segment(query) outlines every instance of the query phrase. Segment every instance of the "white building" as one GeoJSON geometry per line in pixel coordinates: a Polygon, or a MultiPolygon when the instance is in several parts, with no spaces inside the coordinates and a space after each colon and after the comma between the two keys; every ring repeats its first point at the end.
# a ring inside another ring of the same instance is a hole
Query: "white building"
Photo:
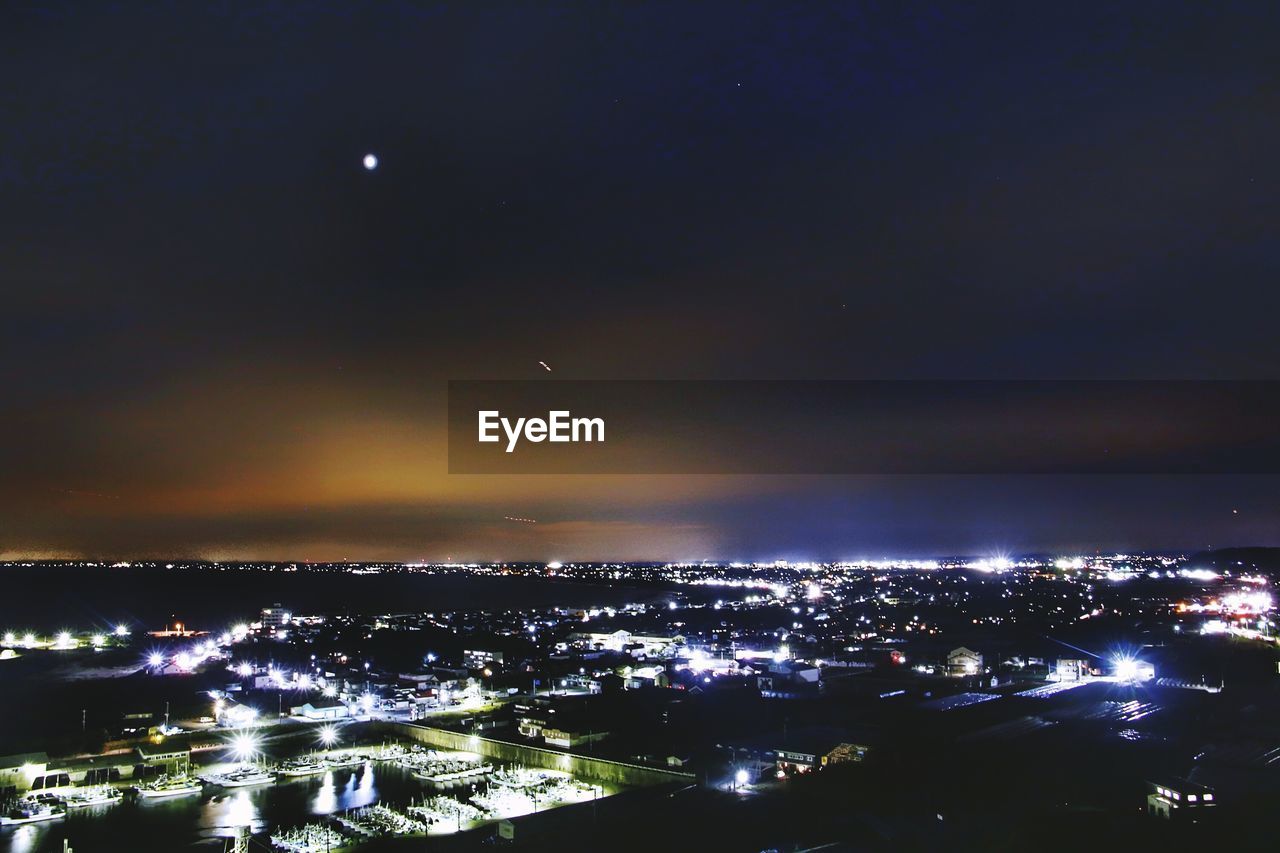
{"type": "Polygon", "coordinates": [[[262,609],[260,621],[264,629],[274,630],[288,626],[292,618],[292,614],[278,603],[262,609]]]}
{"type": "Polygon", "coordinates": [[[956,677],[962,677],[981,673],[984,669],[984,663],[982,655],[966,647],[961,646],[948,653],[947,660],[947,674],[956,677]]]}
{"type": "Polygon", "coordinates": [[[350,717],[350,711],[347,705],[337,700],[322,700],[314,703],[309,702],[299,706],[295,706],[290,709],[290,715],[314,721],[326,721],[342,719],[350,717]]]}

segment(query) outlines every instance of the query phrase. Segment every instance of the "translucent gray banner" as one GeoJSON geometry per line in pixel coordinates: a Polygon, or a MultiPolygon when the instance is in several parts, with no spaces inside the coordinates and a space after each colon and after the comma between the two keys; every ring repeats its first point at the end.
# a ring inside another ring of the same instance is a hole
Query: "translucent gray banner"
{"type": "Polygon", "coordinates": [[[458,474],[996,474],[1031,473],[1179,474],[1196,473],[1245,474],[1280,473],[1280,382],[1241,381],[453,381],[449,383],[449,471],[458,474]]]}

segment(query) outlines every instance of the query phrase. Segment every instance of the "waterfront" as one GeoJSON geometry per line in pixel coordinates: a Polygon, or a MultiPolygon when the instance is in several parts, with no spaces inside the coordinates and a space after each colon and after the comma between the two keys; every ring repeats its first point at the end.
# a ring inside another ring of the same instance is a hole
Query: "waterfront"
{"type": "MultiPolygon", "coordinates": [[[[313,776],[278,780],[268,784],[231,789],[208,785],[200,795],[162,799],[127,798],[118,804],[75,810],[64,819],[0,830],[0,853],[43,853],[62,850],[63,839],[68,839],[78,853],[117,850],[157,853],[176,850],[221,851],[239,827],[247,827],[256,840],[269,847],[269,834],[321,821],[330,816],[380,803],[400,807],[438,794],[466,801],[475,791],[486,788],[482,781],[466,781],[444,788],[421,781],[406,766],[390,761],[369,761],[355,767],[331,770],[313,776]]],[[[473,826],[492,825],[492,820],[476,822],[473,826]]],[[[614,793],[614,787],[600,787],[603,793],[614,793]]],[[[463,821],[461,829],[473,828],[463,821]]]]}
{"type": "Polygon", "coordinates": [[[669,844],[662,828],[677,820],[691,845],[745,850],[872,836],[909,845],[1013,849],[1001,833],[1024,842],[1047,819],[1139,836],[1153,831],[1143,804],[1154,780],[1181,779],[1243,826],[1254,826],[1274,791],[1275,563],[1239,550],[1205,555],[1108,555],[786,565],[532,564],[470,567],[220,568],[81,567],[91,576],[154,580],[136,590],[141,607],[190,597],[197,609],[236,604],[238,621],[214,621],[156,635],[80,624],[28,637],[18,624],[0,672],[24,699],[5,707],[0,732],[17,790],[44,791],[107,772],[123,786],[168,766],[183,749],[212,784],[188,800],[134,801],[0,834],[0,849],[56,853],[67,838],[76,850],[220,850],[238,826],[253,832],[255,850],[272,838],[343,843],[393,826],[399,835],[369,841],[361,850],[472,849],[484,846],[507,816],[527,849],[555,849],[568,833],[592,850],[621,831],[644,850],[669,844]],[[234,790],[214,786],[228,761],[276,762],[325,748],[376,749],[387,739],[485,757],[481,764],[538,767],[577,775],[582,798],[495,794],[473,776],[442,792],[420,779],[455,773],[437,768],[416,777],[388,764],[315,772],[295,781],[222,777],[234,790]],[[487,595],[446,609],[447,590],[473,583],[487,595]],[[417,591],[363,613],[369,591],[417,591]],[[501,596],[535,589],[561,603],[551,608],[501,596]],[[572,607],[560,595],[620,599],[621,606],[572,607]],[[237,594],[205,602],[199,591],[223,577],[237,594]],[[597,802],[591,784],[624,786],[626,795],[597,802]],[[1053,768],[1032,787],[1024,783],[1032,768],[1053,768]],[[815,814],[810,798],[823,796],[831,811],[815,814]]]}
{"type": "Polygon", "coordinates": [[[0,850],[9,853],[41,853],[61,849],[62,839],[70,839],[77,851],[128,849],[146,853],[184,849],[219,851],[238,826],[249,826],[255,835],[275,826],[301,825],[323,815],[384,801],[407,801],[413,796],[421,796],[421,787],[408,771],[386,761],[282,783],[232,790],[209,788],[202,795],[155,800],[128,798],[116,806],[96,807],[73,813],[63,820],[0,830],[0,850]]]}

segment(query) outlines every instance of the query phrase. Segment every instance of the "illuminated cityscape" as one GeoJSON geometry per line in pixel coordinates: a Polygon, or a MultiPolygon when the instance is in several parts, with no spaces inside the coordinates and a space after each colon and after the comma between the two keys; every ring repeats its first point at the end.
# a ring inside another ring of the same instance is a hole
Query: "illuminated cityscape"
{"type": "Polygon", "coordinates": [[[189,799],[219,814],[214,839],[243,831],[288,851],[453,834],[525,833],[533,844],[550,843],[539,823],[517,821],[565,806],[589,836],[642,810],[683,815],[688,839],[739,838],[721,822],[788,813],[797,797],[866,798],[866,805],[798,829],[769,823],[777,837],[795,843],[854,835],[873,820],[888,837],[952,839],[962,845],[986,843],[983,815],[1008,814],[1007,797],[1028,820],[1059,817],[1136,838],[1155,838],[1188,820],[1222,833],[1216,808],[1235,822],[1264,805],[1274,747],[1268,709],[1276,701],[1280,636],[1272,594],[1280,562],[1265,548],[1192,554],[1020,556],[798,563],[217,564],[208,562],[12,565],[7,570],[59,572],[86,582],[105,574],[177,589],[179,577],[230,576],[238,593],[280,577],[301,593],[320,577],[347,590],[380,589],[395,609],[297,608],[286,602],[219,605],[225,614],[144,626],[129,620],[48,630],[22,622],[6,626],[2,657],[27,671],[42,717],[6,732],[5,786],[27,802],[51,804],[49,817],[28,806],[32,833],[57,824],[92,846],[95,813],[140,802],[189,799]],[[549,585],[570,604],[415,608],[398,593],[403,583],[414,584],[428,601],[436,584],[490,582],[549,585]],[[1040,796],[1013,782],[1025,756],[1055,763],[1058,774],[1040,796]],[[991,763],[976,799],[957,787],[979,755],[991,763]],[[307,809],[281,809],[268,793],[281,785],[306,793],[307,809]],[[105,678],[121,687],[106,693],[92,686],[105,678]]]}
{"type": "Polygon", "coordinates": [[[1280,5],[1253,2],[963,3],[928,0],[669,0],[16,2],[0,3],[0,283],[0,853],[400,853],[404,851],[866,853],[1274,850],[1280,767],[1280,5]]]}

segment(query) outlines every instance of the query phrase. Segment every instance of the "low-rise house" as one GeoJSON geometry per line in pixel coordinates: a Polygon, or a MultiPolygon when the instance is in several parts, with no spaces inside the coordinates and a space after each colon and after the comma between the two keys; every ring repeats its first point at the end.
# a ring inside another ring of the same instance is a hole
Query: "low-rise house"
{"type": "Polygon", "coordinates": [[[947,674],[956,677],[961,677],[973,675],[983,672],[984,668],[983,656],[979,653],[961,645],[947,654],[947,674]]]}
{"type": "Polygon", "coordinates": [[[861,762],[870,750],[868,735],[856,735],[838,727],[809,726],[756,737],[745,741],[721,745],[730,753],[735,764],[749,764],[759,771],[769,772],[777,778],[783,778],[836,765],[861,762]]]}
{"type": "Polygon", "coordinates": [[[795,698],[814,695],[820,687],[821,669],[815,665],[800,660],[790,660],[772,663],[766,671],[756,676],[757,687],[764,698],[795,698]]]}
{"type": "Polygon", "coordinates": [[[1186,821],[1195,823],[1209,816],[1216,808],[1218,804],[1215,789],[1180,778],[1169,778],[1148,782],[1147,810],[1148,816],[1175,821],[1186,821]]]}
{"type": "Polygon", "coordinates": [[[290,708],[290,715],[313,721],[327,721],[344,719],[350,716],[350,709],[346,704],[336,699],[323,699],[290,708]]]}

